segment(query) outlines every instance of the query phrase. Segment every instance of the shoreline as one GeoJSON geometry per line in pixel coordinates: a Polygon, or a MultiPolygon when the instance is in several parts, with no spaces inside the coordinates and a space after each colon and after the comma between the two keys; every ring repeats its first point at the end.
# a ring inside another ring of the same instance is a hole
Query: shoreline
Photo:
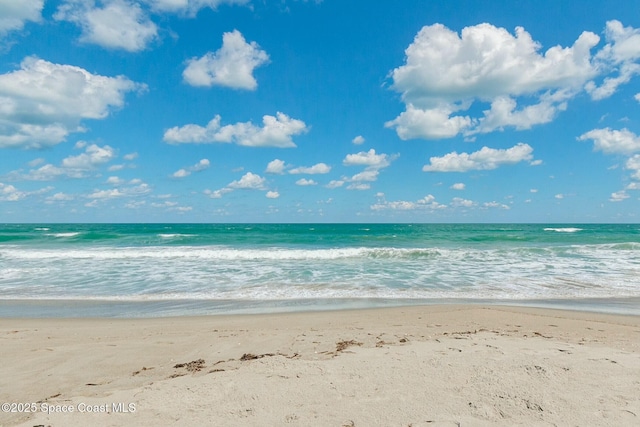
{"type": "Polygon", "coordinates": [[[3,349],[1,402],[35,402],[37,413],[0,413],[0,426],[64,425],[69,426],[94,425],[99,426],[169,424],[187,425],[204,424],[213,420],[222,425],[457,425],[571,424],[586,425],[632,425],[640,420],[640,317],[527,307],[467,305],[429,305],[333,311],[125,319],[103,318],[0,318],[0,344],[3,349]],[[44,405],[48,408],[75,408],[73,413],[43,413],[44,405]],[[105,412],[82,412],[79,404],[105,412]],[[123,412],[131,404],[134,411],[123,412]]]}
{"type": "Polygon", "coordinates": [[[0,299],[0,318],[49,318],[53,319],[72,318],[87,318],[126,319],[176,317],[244,315],[251,314],[276,314],[377,309],[400,307],[435,306],[458,306],[525,307],[620,315],[640,316],[640,297],[614,297],[610,298],[574,298],[528,299],[519,300],[466,298],[452,299],[435,298],[429,299],[371,298],[332,298],[328,299],[316,298],[277,300],[217,300],[197,299],[131,300],[75,299],[0,299]]]}

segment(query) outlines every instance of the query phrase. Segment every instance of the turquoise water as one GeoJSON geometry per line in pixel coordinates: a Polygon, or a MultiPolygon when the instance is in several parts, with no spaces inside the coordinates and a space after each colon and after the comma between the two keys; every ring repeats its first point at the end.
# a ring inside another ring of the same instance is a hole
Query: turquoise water
{"type": "Polygon", "coordinates": [[[484,301],[515,303],[591,300],[604,307],[607,301],[636,301],[640,296],[640,225],[468,224],[36,224],[0,224],[0,315],[16,315],[17,308],[48,313],[53,304],[65,316],[99,307],[96,315],[107,316],[137,313],[149,306],[151,311],[175,314],[271,310],[310,309],[335,305],[364,306],[429,302],[484,301]]]}

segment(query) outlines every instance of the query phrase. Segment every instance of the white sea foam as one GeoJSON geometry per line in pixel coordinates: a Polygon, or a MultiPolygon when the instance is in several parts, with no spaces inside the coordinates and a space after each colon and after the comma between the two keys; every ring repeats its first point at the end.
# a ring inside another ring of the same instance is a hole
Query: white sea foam
{"type": "Polygon", "coordinates": [[[580,228],[568,227],[564,227],[566,228],[544,228],[544,231],[550,231],[568,233],[573,233],[584,230],[580,228]]]}
{"type": "Polygon", "coordinates": [[[245,248],[181,246],[135,247],[97,247],[54,249],[35,247],[5,246],[0,249],[0,259],[6,267],[0,275],[0,298],[58,298],[142,300],[188,299],[219,300],[233,299],[266,300],[308,298],[480,298],[513,299],[540,298],[637,297],[640,287],[639,243],[616,243],[618,244],[503,248],[398,248],[376,247],[308,249],[290,248],[245,248]]]}
{"type": "Polygon", "coordinates": [[[82,233],[78,232],[65,232],[63,233],[53,233],[47,234],[45,235],[59,238],[65,238],[78,236],[78,235],[82,233]]]}

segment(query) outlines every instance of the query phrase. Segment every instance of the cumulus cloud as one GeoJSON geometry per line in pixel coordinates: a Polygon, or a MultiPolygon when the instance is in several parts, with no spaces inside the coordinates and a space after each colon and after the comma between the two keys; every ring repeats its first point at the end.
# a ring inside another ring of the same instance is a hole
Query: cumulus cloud
{"type": "Polygon", "coordinates": [[[101,147],[95,144],[87,146],[84,153],[76,156],[70,156],[62,160],[62,165],[64,168],[73,169],[88,170],[100,165],[104,164],[114,159],[116,156],[115,150],[107,145],[101,147]]]}
{"type": "Polygon", "coordinates": [[[279,159],[274,159],[273,161],[269,162],[265,171],[266,173],[277,174],[283,174],[284,172],[285,166],[285,162],[279,159]]]}
{"type": "Polygon", "coordinates": [[[430,157],[430,164],[424,166],[422,171],[429,172],[464,172],[472,170],[490,170],[495,169],[502,165],[516,164],[522,161],[527,161],[532,160],[532,156],[533,148],[527,144],[520,143],[515,146],[507,149],[493,149],[485,146],[480,150],[470,154],[453,152],[441,157],[430,157]]]}
{"type": "Polygon", "coordinates": [[[123,76],[108,77],[90,73],[80,67],[56,64],[33,57],[27,57],[21,62],[19,70],[0,75],[0,148],[42,148],[60,143],[72,132],[79,132],[84,130],[80,124],[82,119],[105,119],[113,109],[123,107],[126,93],[145,88],[123,76]]]}
{"type": "Polygon", "coordinates": [[[38,190],[32,191],[22,191],[18,189],[14,186],[9,184],[0,183],[0,201],[4,201],[11,202],[18,201],[34,195],[41,195],[48,192],[52,191],[53,187],[49,186],[38,190]]]}
{"type": "Polygon", "coordinates": [[[311,179],[307,179],[303,178],[298,180],[297,180],[295,184],[301,186],[312,186],[317,185],[317,182],[311,179]]]}
{"type": "Polygon", "coordinates": [[[41,21],[41,14],[45,0],[6,0],[0,2],[0,40],[11,31],[20,31],[28,21],[37,22],[41,21]]]}
{"type": "Polygon", "coordinates": [[[384,196],[380,196],[381,198],[378,202],[370,206],[371,210],[379,211],[384,210],[398,210],[402,211],[417,210],[428,210],[432,211],[444,209],[448,206],[438,203],[434,195],[429,194],[423,198],[416,201],[388,201],[384,199],[384,196]]]}
{"type": "Polygon", "coordinates": [[[510,206],[494,201],[490,202],[486,202],[482,204],[482,208],[486,209],[493,208],[508,210],[510,210],[510,206]]]}
{"type": "Polygon", "coordinates": [[[585,89],[595,100],[611,95],[618,87],[640,71],[640,35],[639,30],[623,26],[619,21],[608,21],[605,33],[606,45],[594,55],[590,52],[601,40],[595,33],[584,31],[570,47],[554,46],[543,52],[542,47],[523,27],[517,27],[514,33],[487,23],[466,27],[459,34],[439,23],[423,27],[406,50],[405,63],[391,72],[392,88],[401,94],[406,110],[395,119],[387,122],[386,126],[395,129],[401,139],[423,138],[428,139],[448,138],[461,134],[468,136],[513,127],[517,129],[528,129],[535,125],[551,122],[567,106],[567,102],[585,89]],[[476,102],[487,103],[490,107],[479,116],[464,113],[476,102]],[[604,76],[604,82],[598,87],[593,79],[604,76]],[[619,74],[614,77],[606,77],[616,70],[619,74]]]}
{"type": "Polygon", "coordinates": [[[326,186],[329,188],[336,188],[343,185],[344,183],[349,182],[347,189],[352,190],[367,190],[371,188],[369,182],[373,182],[377,180],[381,169],[388,167],[392,161],[396,159],[399,155],[377,154],[374,149],[370,149],[369,151],[346,155],[343,161],[343,165],[348,166],[366,166],[362,172],[356,174],[351,177],[343,177],[338,181],[332,181],[326,186]]]}
{"type": "Polygon", "coordinates": [[[157,37],[158,29],[138,3],[128,0],[103,0],[99,2],[102,7],[96,6],[95,0],[67,0],[58,9],[54,16],[56,20],[72,22],[80,27],[82,31],[80,42],[95,44],[110,49],[121,49],[132,52],[142,51],[146,46],[157,37]]]}
{"type": "Polygon", "coordinates": [[[111,161],[117,157],[116,151],[111,147],[107,145],[101,147],[95,144],[87,145],[77,144],[75,148],[84,148],[84,152],[78,155],[65,157],[61,162],[59,167],[49,163],[38,167],[41,163],[39,162],[34,168],[25,173],[21,171],[11,171],[8,176],[14,180],[49,181],[59,178],[84,178],[88,176],[90,172],[111,161]]]}
{"type": "Polygon", "coordinates": [[[76,198],[72,195],[61,192],[58,192],[49,197],[47,197],[45,202],[49,204],[54,202],[58,202],[71,201],[75,199],[76,198]]]}
{"type": "Polygon", "coordinates": [[[469,208],[475,206],[476,204],[474,201],[457,197],[454,197],[451,202],[450,205],[452,207],[458,207],[469,208]]]}
{"type": "Polygon", "coordinates": [[[640,102],[640,93],[639,93],[635,95],[634,98],[636,101],[640,102]]]}
{"type": "Polygon", "coordinates": [[[184,81],[191,85],[210,87],[214,85],[230,87],[236,89],[256,90],[257,83],[253,75],[254,69],[268,62],[269,58],[268,54],[259,48],[256,42],[247,43],[239,31],[223,33],[223,46],[215,52],[209,52],[200,58],[191,59],[183,73],[184,81]]]}
{"type": "Polygon", "coordinates": [[[323,163],[319,163],[309,167],[298,167],[290,170],[289,173],[292,174],[326,174],[331,171],[331,167],[323,163]]]}
{"type": "Polygon", "coordinates": [[[456,190],[464,190],[466,187],[464,183],[455,183],[449,188],[456,190]]]}
{"type": "Polygon", "coordinates": [[[352,143],[356,145],[360,145],[364,143],[365,142],[365,138],[363,136],[359,135],[355,137],[354,137],[352,141],[352,143]]]}
{"type": "Polygon", "coordinates": [[[248,4],[250,0],[144,0],[154,11],[159,12],[176,13],[183,14],[190,17],[194,17],[200,9],[207,8],[216,10],[219,5],[226,4],[232,5],[236,4],[239,5],[248,4]]]}
{"type": "Polygon", "coordinates": [[[629,27],[625,27],[617,20],[607,21],[605,32],[605,39],[607,43],[598,53],[595,58],[599,66],[604,69],[617,71],[617,75],[610,77],[605,77],[602,83],[599,87],[592,81],[587,84],[586,89],[593,99],[598,100],[611,96],[617,89],[621,85],[629,82],[633,76],[640,73],[640,66],[637,62],[640,58],[640,30],[629,27]]]}
{"type": "Polygon", "coordinates": [[[613,130],[608,127],[603,129],[594,129],[578,137],[579,141],[590,140],[594,141],[594,149],[609,154],[629,154],[640,151],[640,137],[625,128],[621,130],[613,130]]]}
{"type": "Polygon", "coordinates": [[[343,180],[331,180],[326,186],[326,188],[333,189],[341,187],[345,184],[345,181],[343,180]]]}
{"type": "Polygon", "coordinates": [[[630,197],[624,190],[623,190],[616,192],[612,193],[609,200],[612,202],[620,202],[630,197]]]}
{"type": "Polygon", "coordinates": [[[210,161],[207,159],[202,159],[194,165],[187,168],[180,169],[173,174],[172,173],[172,177],[177,178],[182,178],[186,177],[190,175],[194,172],[199,172],[208,169],[210,166],[210,161]]]}
{"type": "Polygon", "coordinates": [[[259,127],[250,122],[221,126],[221,118],[218,114],[205,126],[190,124],[179,127],[174,127],[167,130],[164,135],[164,140],[170,144],[189,143],[233,143],[244,146],[261,147],[279,147],[283,148],[296,147],[291,137],[309,131],[306,125],[302,120],[293,119],[283,113],[279,112],[274,116],[267,115],[263,116],[263,126],[259,127]]]}
{"type": "Polygon", "coordinates": [[[213,191],[209,190],[205,190],[205,194],[212,198],[221,198],[222,196],[235,190],[265,190],[266,179],[258,175],[251,172],[248,172],[238,180],[233,181],[226,186],[218,190],[213,191]]]}
{"type": "Polygon", "coordinates": [[[96,189],[84,197],[93,200],[84,206],[94,207],[97,206],[99,201],[102,201],[119,198],[138,197],[150,193],[152,190],[148,184],[138,179],[129,181],[128,185],[104,190],[96,189]]]}
{"type": "Polygon", "coordinates": [[[274,199],[279,198],[280,196],[279,192],[275,191],[267,191],[266,196],[267,198],[274,199]]]}
{"type": "Polygon", "coordinates": [[[347,166],[365,166],[375,168],[383,168],[389,166],[391,160],[392,160],[391,156],[384,154],[376,154],[375,149],[371,149],[366,152],[361,152],[354,154],[348,154],[343,161],[343,164],[347,166]]]}
{"type": "Polygon", "coordinates": [[[635,171],[633,175],[632,176],[633,179],[638,180],[640,181],[640,154],[636,154],[628,159],[626,162],[625,167],[626,169],[635,171]]]}
{"type": "Polygon", "coordinates": [[[228,188],[235,189],[264,189],[265,178],[259,176],[259,175],[249,172],[244,175],[238,180],[231,182],[228,186],[228,188]]]}

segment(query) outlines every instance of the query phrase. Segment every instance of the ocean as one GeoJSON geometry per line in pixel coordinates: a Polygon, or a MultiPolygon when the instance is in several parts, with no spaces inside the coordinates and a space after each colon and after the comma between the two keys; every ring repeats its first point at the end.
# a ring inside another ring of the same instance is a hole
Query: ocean
{"type": "Polygon", "coordinates": [[[297,224],[0,224],[0,316],[59,317],[130,317],[269,312],[459,302],[545,306],[581,309],[640,315],[640,224],[297,224]]]}

